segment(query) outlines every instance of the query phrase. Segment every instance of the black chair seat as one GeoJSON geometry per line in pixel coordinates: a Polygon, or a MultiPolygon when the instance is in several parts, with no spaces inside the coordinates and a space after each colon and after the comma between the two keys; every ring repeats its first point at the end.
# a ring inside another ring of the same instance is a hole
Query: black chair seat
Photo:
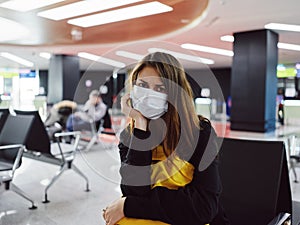
{"type": "Polygon", "coordinates": [[[60,167],[56,174],[52,178],[49,183],[45,188],[45,197],[43,203],[48,203],[48,190],[56,181],[62,174],[66,169],[71,169],[80,175],[86,182],[86,191],[89,191],[89,183],[88,179],[73,163],[73,162],[79,142],[80,134],[79,132],[64,132],[62,133],[58,132],[54,134],[55,142],[51,142],[45,126],[40,117],[38,111],[25,111],[15,110],[16,115],[22,115],[26,117],[30,117],[33,116],[33,123],[29,131],[25,144],[27,150],[24,152],[24,156],[36,160],[60,166],[60,167]],[[65,143],[65,137],[73,138],[71,139],[75,140],[70,143],[65,143]]]}
{"type": "Polygon", "coordinates": [[[0,162],[0,171],[6,171],[14,169],[13,168],[13,164],[6,162],[0,162]]]}
{"type": "Polygon", "coordinates": [[[22,162],[22,158],[25,148],[24,144],[25,144],[29,131],[33,123],[34,116],[24,117],[26,116],[16,116],[8,115],[0,133],[0,184],[5,184],[5,190],[11,190],[25,199],[31,202],[31,207],[28,209],[36,209],[35,203],[26,193],[13,183],[15,171],[20,167],[22,162]]]}

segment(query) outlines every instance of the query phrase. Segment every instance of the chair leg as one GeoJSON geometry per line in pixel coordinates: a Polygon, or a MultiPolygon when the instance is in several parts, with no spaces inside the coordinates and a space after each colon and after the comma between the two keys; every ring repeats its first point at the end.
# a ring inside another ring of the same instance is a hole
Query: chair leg
{"type": "Polygon", "coordinates": [[[49,184],[47,185],[45,189],[45,194],[44,192],[45,196],[43,197],[45,197],[43,203],[49,203],[47,192],[48,190],[55,182],[62,174],[67,167],[65,166],[68,164],[63,164],[60,169],[51,180],[49,184]]]}
{"type": "Polygon", "coordinates": [[[71,165],[73,166],[71,166],[74,171],[78,174],[85,179],[86,183],[86,190],[84,191],[88,191],[86,192],[90,191],[89,186],[89,182],[87,177],[73,164],[71,165]]]}
{"type": "Polygon", "coordinates": [[[10,183],[11,189],[13,191],[17,194],[31,202],[31,207],[28,208],[30,209],[36,209],[37,207],[32,199],[23,191],[18,187],[12,183],[10,183]]]}
{"type": "Polygon", "coordinates": [[[297,173],[296,172],[295,167],[295,163],[293,159],[291,159],[290,162],[290,167],[293,173],[295,178],[294,182],[297,183],[298,183],[297,173]]]}
{"type": "Polygon", "coordinates": [[[84,150],[87,151],[89,151],[92,146],[98,141],[98,136],[97,135],[93,135],[91,139],[84,150]]]}

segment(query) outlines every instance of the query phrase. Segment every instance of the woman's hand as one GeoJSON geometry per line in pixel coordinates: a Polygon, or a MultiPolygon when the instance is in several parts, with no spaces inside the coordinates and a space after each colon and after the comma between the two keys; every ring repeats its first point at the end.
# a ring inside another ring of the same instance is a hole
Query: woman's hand
{"type": "Polygon", "coordinates": [[[106,225],[114,225],[120,220],[124,217],[124,204],[126,197],[124,197],[122,198],[117,200],[103,210],[103,217],[106,222],[106,225]]]}
{"type": "Polygon", "coordinates": [[[142,130],[146,130],[147,128],[147,119],[138,111],[133,108],[132,107],[130,104],[130,93],[126,94],[121,98],[121,109],[122,111],[125,115],[130,117],[135,121],[134,126],[134,127],[142,130]]]}

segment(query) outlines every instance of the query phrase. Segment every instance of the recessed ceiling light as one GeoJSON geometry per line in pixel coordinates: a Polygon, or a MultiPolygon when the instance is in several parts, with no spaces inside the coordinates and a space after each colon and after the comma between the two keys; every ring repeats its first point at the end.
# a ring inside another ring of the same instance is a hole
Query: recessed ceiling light
{"type": "Polygon", "coordinates": [[[114,60],[100,56],[99,56],[92,54],[84,52],[79,52],[78,55],[79,57],[83,58],[97,62],[98,62],[109,65],[119,68],[122,68],[126,66],[124,63],[114,60]]]}
{"type": "Polygon", "coordinates": [[[25,66],[29,67],[33,67],[34,65],[35,64],[31,62],[22,58],[7,52],[1,52],[0,55],[1,56],[8,59],[18,63],[25,66]]]}
{"type": "Polygon", "coordinates": [[[300,51],[300,45],[291,44],[287,43],[279,43],[277,44],[278,48],[283,49],[296,51],[300,51]]]}
{"type": "Polygon", "coordinates": [[[220,40],[228,42],[234,42],[234,36],[230,35],[223,35],[225,36],[221,36],[220,39],[220,40]]]}
{"type": "Polygon", "coordinates": [[[270,23],[263,26],[267,29],[282,30],[289,31],[300,32],[300,25],[283,24],[277,23],[270,23]]]}
{"type": "Polygon", "coordinates": [[[1,26],[0,33],[0,42],[9,41],[20,39],[24,38],[30,34],[30,31],[26,27],[21,24],[11,20],[4,18],[0,17],[0,28],[1,26]]]}
{"type": "Polygon", "coordinates": [[[46,59],[50,59],[51,58],[51,54],[47,52],[43,52],[39,53],[39,56],[46,59]]]}
{"type": "Polygon", "coordinates": [[[173,10],[173,8],[159,2],[154,1],[156,2],[153,2],[137,5],[124,8],[105,12],[88,16],[78,18],[74,19],[68,20],[68,23],[74,25],[82,27],[88,27],[106,24],[121,21],[137,18],[168,12],[173,10]]]}
{"type": "Polygon", "coordinates": [[[3,3],[0,4],[0,8],[1,7],[18,11],[23,12],[24,12],[39,8],[54,4],[60,2],[65,1],[63,0],[10,0],[12,1],[7,1],[3,3]]]}
{"type": "Polygon", "coordinates": [[[151,53],[156,52],[162,52],[170,54],[177,58],[178,58],[194,62],[202,63],[207,64],[214,64],[214,62],[213,60],[200,57],[186,54],[178,52],[168,50],[159,48],[150,48],[147,50],[151,53]]]}
{"type": "Polygon", "coordinates": [[[142,55],[126,51],[120,50],[118,52],[117,50],[115,54],[119,56],[121,56],[127,58],[128,58],[139,61],[140,60],[145,56],[143,55],[142,55]]]}
{"type": "Polygon", "coordinates": [[[48,10],[40,12],[36,15],[46,18],[54,20],[60,20],[82,15],[92,13],[99,11],[105,10],[125,5],[142,1],[143,0],[91,0],[87,1],[85,0],[86,1],[81,1],[66,5],[48,10]]]}
{"type": "MultiPolygon", "coordinates": [[[[289,50],[300,51],[300,45],[291,44],[287,43],[280,43],[280,41],[277,45],[278,48],[283,49],[289,50]]],[[[226,36],[222,36],[220,39],[223,41],[227,41],[232,42],[234,41],[234,37],[230,35],[224,35],[226,36]]]]}
{"type": "Polygon", "coordinates": [[[216,54],[227,56],[232,56],[234,55],[233,51],[227,50],[216,48],[205,46],[198,45],[189,43],[185,43],[187,44],[182,44],[181,47],[185,49],[194,50],[204,52],[216,54]]]}

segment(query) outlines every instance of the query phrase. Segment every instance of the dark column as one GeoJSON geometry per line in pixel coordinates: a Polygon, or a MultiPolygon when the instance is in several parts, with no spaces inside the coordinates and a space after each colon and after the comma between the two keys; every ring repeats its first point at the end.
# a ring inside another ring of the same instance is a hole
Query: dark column
{"type": "Polygon", "coordinates": [[[278,60],[278,51],[277,47],[278,39],[278,34],[269,30],[256,30],[258,31],[253,31],[237,33],[234,34],[234,53],[231,77],[231,94],[232,98],[231,119],[231,130],[239,130],[261,132],[267,132],[275,129],[276,119],[276,100],[277,82],[276,71],[278,60]]]}
{"type": "Polygon", "coordinates": [[[62,100],[73,100],[76,89],[80,79],[80,73],[79,60],[78,56],[62,55],[53,55],[50,60],[48,80],[48,103],[56,103],[62,100]]]}

